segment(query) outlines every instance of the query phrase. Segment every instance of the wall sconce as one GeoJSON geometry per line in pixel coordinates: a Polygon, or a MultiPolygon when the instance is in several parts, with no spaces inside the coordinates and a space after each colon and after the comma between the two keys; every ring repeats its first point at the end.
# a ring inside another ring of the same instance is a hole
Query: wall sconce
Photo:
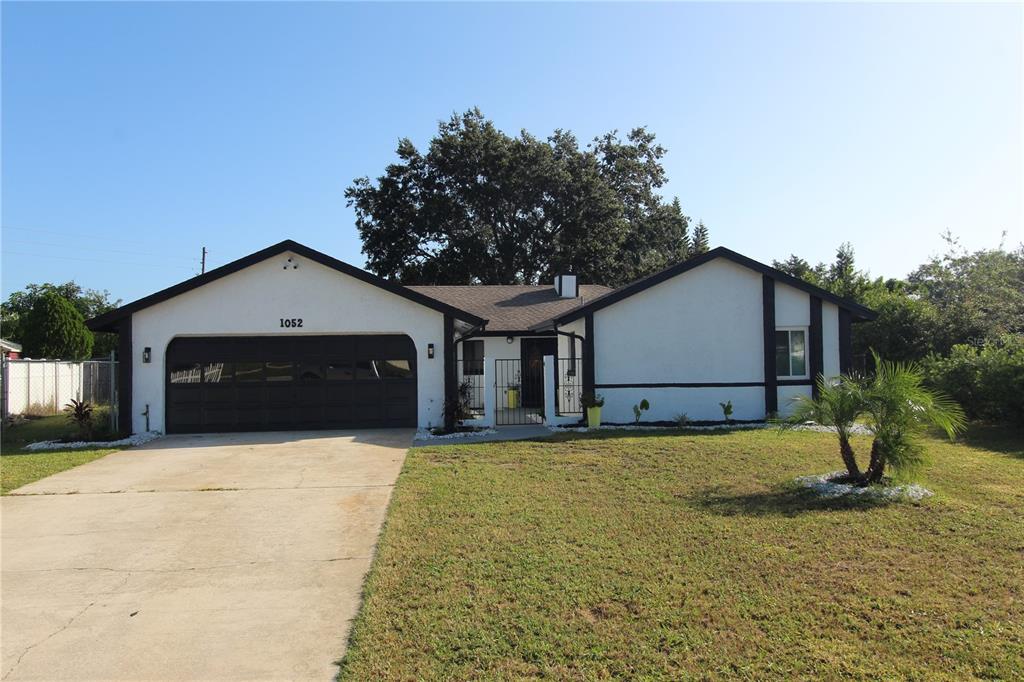
{"type": "Polygon", "coordinates": [[[143,351],[142,360],[143,358],[143,363],[151,363],[151,347],[145,347],[143,351]]]}
{"type": "Polygon", "coordinates": [[[506,343],[508,344],[512,344],[514,339],[513,338],[512,336],[507,336],[506,339],[506,343]]]}
{"type": "Polygon", "coordinates": [[[433,359],[435,353],[434,348],[434,344],[430,343],[427,347],[427,355],[428,359],[433,359]]]}

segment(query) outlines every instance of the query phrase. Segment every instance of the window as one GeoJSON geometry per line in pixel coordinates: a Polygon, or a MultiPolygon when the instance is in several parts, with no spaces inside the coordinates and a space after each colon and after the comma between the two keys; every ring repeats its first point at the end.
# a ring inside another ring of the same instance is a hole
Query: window
{"type": "Polygon", "coordinates": [[[293,364],[290,362],[267,362],[265,366],[265,377],[266,381],[274,382],[289,381],[293,381],[293,364]]]}
{"type": "Polygon", "coordinates": [[[463,375],[482,375],[484,369],[483,365],[484,361],[484,340],[463,341],[463,375]]]}
{"type": "Polygon", "coordinates": [[[351,362],[329,362],[327,365],[326,378],[333,381],[342,380],[350,380],[354,377],[353,368],[351,362]]]}
{"type": "Polygon", "coordinates": [[[236,363],[236,381],[241,382],[263,382],[263,363],[255,362],[243,362],[241,363],[236,363]]]}
{"type": "Polygon", "coordinates": [[[227,363],[217,362],[204,365],[203,376],[204,383],[227,383],[232,382],[234,375],[234,367],[232,363],[227,363]]]}
{"type": "Polygon", "coordinates": [[[170,375],[170,383],[177,384],[200,383],[201,377],[201,366],[197,363],[177,363],[171,366],[170,375]]]}
{"type": "Polygon", "coordinates": [[[383,360],[381,361],[375,361],[381,376],[385,378],[394,378],[407,379],[413,376],[409,360],[383,360]]]}
{"type": "Polygon", "coordinates": [[[803,378],[807,377],[806,356],[806,329],[776,329],[775,339],[776,374],[778,378],[803,378]]]}

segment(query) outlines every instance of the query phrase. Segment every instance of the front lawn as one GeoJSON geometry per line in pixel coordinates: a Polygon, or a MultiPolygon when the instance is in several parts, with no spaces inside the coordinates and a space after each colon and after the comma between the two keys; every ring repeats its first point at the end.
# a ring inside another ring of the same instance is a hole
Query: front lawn
{"type": "MultiPolygon", "coordinates": [[[[1024,434],[1007,430],[975,429],[962,444],[928,441],[936,461],[921,481],[937,495],[921,504],[824,501],[786,484],[796,476],[841,469],[833,436],[808,432],[740,431],[723,434],[563,434],[550,441],[439,446],[409,451],[341,672],[342,679],[611,678],[801,678],[1021,679],[1024,666],[1024,434]]],[[[857,437],[855,447],[866,453],[869,440],[857,437]]]]}
{"type": "MultiPolygon", "coordinates": [[[[71,437],[75,435],[75,427],[69,423],[64,414],[30,420],[4,429],[0,443],[0,494],[6,494],[14,489],[45,477],[99,458],[120,448],[66,450],[57,448],[47,451],[27,451],[23,446],[34,442],[71,437]]],[[[106,418],[105,413],[98,410],[98,421],[106,418]]]]}

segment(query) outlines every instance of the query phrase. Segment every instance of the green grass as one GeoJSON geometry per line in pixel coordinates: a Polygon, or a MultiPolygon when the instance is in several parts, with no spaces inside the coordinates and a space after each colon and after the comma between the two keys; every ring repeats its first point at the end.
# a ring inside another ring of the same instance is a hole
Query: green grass
{"type": "MultiPolygon", "coordinates": [[[[795,476],[841,469],[833,437],[827,434],[764,431],[670,435],[563,434],[550,441],[442,446],[411,450],[400,478],[341,672],[341,679],[647,678],[697,679],[1021,679],[1024,668],[1024,434],[979,427],[959,444],[929,440],[935,461],[921,479],[937,495],[921,504],[824,501],[788,484],[795,476]]],[[[857,438],[854,446],[866,454],[868,439],[857,438]]]]}
{"type": "MultiPolygon", "coordinates": [[[[64,414],[28,420],[21,424],[3,429],[0,445],[0,494],[6,494],[19,487],[59,472],[98,459],[120,448],[63,450],[58,448],[45,451],[28,451],[23,448],[29,443],[75,436],[76,427],[69,422],[64,414]]],[[[97,422],[102,423],[107,417],[106,410],[97,409],[97,422]]]]}

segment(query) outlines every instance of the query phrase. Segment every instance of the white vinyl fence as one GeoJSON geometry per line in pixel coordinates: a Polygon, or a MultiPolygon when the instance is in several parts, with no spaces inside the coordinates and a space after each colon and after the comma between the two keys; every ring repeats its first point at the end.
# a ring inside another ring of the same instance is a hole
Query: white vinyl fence
{"type": "Polygon", "coordinates": [[[96,406],[111,406],[113,412],[116,408],[116,382],[117,362],[112,360],[69,361],[47,360],[15,360],[3,359],[1,375],[2,387],[0,394],[0,411],[3,417],[10,415],[27,415],[42,416],[59,414],[71,399],[87,401],[96,406]]]}

